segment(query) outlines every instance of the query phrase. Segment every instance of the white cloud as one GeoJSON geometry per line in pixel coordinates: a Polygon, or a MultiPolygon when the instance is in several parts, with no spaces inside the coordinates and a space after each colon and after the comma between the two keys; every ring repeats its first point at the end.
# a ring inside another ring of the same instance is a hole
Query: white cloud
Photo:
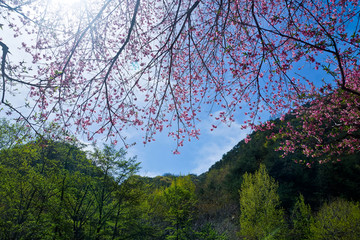
{"type": "Polygon", "coordinates": [[[206,172],[209,168],[213,164],[221,159],[223,155],[229,151],[241,140],[245,138],[248,133],[250,133],[250,129],[245,130],[241,129],[241,125],[235,122],[231,126],[227,126],[223,124],[213,131],[208,130],[211,126],[210,121],[204,125],[209,125],[202,128],[207,130],[203,137],[207,141],[201,145],[199,150],[194,159],[196,167],[191,171],[196,174],[200,174],[206,172]]]}
{"type": "Polygon", "coordinates": [[[149,177],[153,178],[157,176],[161,176],[163,174],[159,172],[144,171],[140,170],[138,174],[137,172],[138,175],[145,177],[149,177]]]}

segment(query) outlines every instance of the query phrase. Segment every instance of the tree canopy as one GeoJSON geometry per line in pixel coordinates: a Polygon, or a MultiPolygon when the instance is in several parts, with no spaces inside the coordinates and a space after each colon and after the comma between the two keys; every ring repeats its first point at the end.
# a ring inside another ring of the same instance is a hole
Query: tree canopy
{"type": "Polygon", "coordinates": [[[241,229],[240,234],[248,239],[282,239],[279,234],[284,228],[283,217],[284,214],[282,209],[280,209],[280,200],[277,193],[278,185],[273,178],[268,175],[265,165],[260,165],[259,170],[253,174],[244,173],[243,182],[240,191],[240,212],[241,210],[240,221],[241,229]]]}
{"type": "Polygon", "coordinates": [[[144,233],[149,226],[142,222],[141,202],[144,198],[143,185],[133,177],[138,169],[138,165],[133,158],[126,159],[126,152],[122,150],[116,151],[107,147],[90,160],[86,157],[86,153],[77,146],[66,143],[40,140],[0,151],[0,239],[111,239],[127,239],[131,236],[137,240],[144,233]],[[106,160],[101,156],[107,156],[106,160]]]}
{"type": "Polygon", "coordinates": [[[360,8],[357,0],[320,0],[230,1],[190,0],[168,1],[146,0],[126,1],[90,0],[74,3],[71,9],[68,4],[38,0],[34,1],[0,0],[0,25],[5,36],[0,38],[2,50],[1,65],[1,104],[8,114],[15,114],[36,131],[43,126],[43,122],[49,120],[58,122],[63,128],[87,134],[89,140],[98,134],[124,140],[123,129],[133,127],[144,130],[144,142],[153,141],[155,133],[169,127],[169,135],[175,138],[179,147],[186,138],[198,137],[200,133],[198,126],[200,111],[208,112],[218,122],[230,123],[238,119],[239,114],[246,116],[243,125],[254,126],[264,111],[274,115],[292,112],[302,120],[301,127],[289,126],[279,134],[288,136],[281,149],[286,155],[298,148],[309,156],[334,155],[344,151],[351,153],[359,150],[359,102],[360,97],[359,80],[360,8]],[[11,95],[19,93],[29,98],[21,104],[13,104],[11,95]],[[22,55],[19,59],[11,54],[17,47],[22,55]],[[328,143],[321,136],[331,136],[328,143]]]}

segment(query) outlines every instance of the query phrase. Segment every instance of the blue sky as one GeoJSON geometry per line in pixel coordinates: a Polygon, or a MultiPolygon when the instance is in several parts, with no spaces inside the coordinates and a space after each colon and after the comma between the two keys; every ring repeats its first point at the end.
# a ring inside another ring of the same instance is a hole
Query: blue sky
{"type": "MultiPolygon", "coordinates": [[[[206,111],[202,113],[200,117],[202,121],[198,124],[197,128],[201,129],[201,134],[199,140],[194,139],[190,142],[184,142],[184,146],[179,149],[180,155],[174,155],[173,152],[176,147],[176,143],[172,138],[167,136],[167,128],[163,133],[155,135],[156,141],[149,143],[144,146],[142,138],[145,133],[134,129],[128,130],[123,134],[128,137],[128,143],[136,142],[138,144],[128,149],[128,157],[137,156],[142,168],[138,174],[152,176],[163,175],[164,173],[181,174],[185,175],[190,173],[199,174],[207,171],[210,166],[221,159],[222,155],[230,150],[240,141],[246,137],[250,130],[242,130],[241,125],[244,119],[242,114],[245,110],[235,112],[237,122],[232,123],[230,127],[224,124],[219,125],[214,131],[210,131],[212,122],[206,111]]],[[[20,45],[20,39],[13,39],[11,33],[5,37],[12,53],[12,58],[14,61],[14,56],[26,58],[22,51],[16,48],[20,45]]],[[[319,79],[315,83],[321,83],[322,74],[312,71],[311,78],[319,79]]],[[[20,105],[23,105],[24,95],[20,94],[12,99],[20,105]]],[[[9,32],[4,25],[4,34],[9,32]]],[[[101,148],[101,138],[98,142],[101,148]]],[[[122,147],[120,142],[117,147],[122,147]]],[[[5,113],[1,112],[0,116],[5,113]]],[[[266,118],[261,119],[266,121],[266,118]]]]}
{"type": "MultiPolygon", "coordinates": [[[[211,122],[209,118],[204,118],[199,125],[201,132],[200,140],[192,139],[191,142],[185,142],[183,147],[179,148],[180,154],[173,154],[173,151],[176,147],[176,142],[165,133],[156,135],[156,141],[144,145],[140,143],[128,149],[128,157],[136,155],[141,163],[142,168],[138,174],[154,177],[152,176],[162,175],[165,173],[180,174],[185,175],[191,173],[199,175],[200,174],[207,171],[210,166],[221,159],[222,155],[230,150],[241,140],[246,137],[250,130],[241,130],[240,124],[234,122],[230,127],[224,124],[219,126],[214,131],[210,131],[211,127],[211,122]]],[[[137,132],[131,139],[141,138],[141,134],[145,134],[142,132],[137,132]]]]}
{"type": "MultiPolygon", "coordinates": [[[[191,173],[196,174],[200,174],[207,171],[210,166],[221,159],[222,155],[230,150],[241,140],[246,137],[250,130],[241,130],[241,126],[239,122],[244,120],[241,115],[241,111],[236,112],[238,115],[237,122],[233,122],[230,126],[213,122],[206,111],[200,114],[201,122],[196,126],[202,131],[199,140],[191,138],[191,142],[185,141],[184,146],[179,148],[180,154],[176,155],[172,153],[176,147],[176,143],[172,138],[167,136],[168,129],[164,129],[163,133],[156,134],[156,141],[149,143],[144,146],[142,137],[146,134],[142,131],[133,129],[126,130],[124,134],[128,139],[128,143],[137,142],[135,146],[127,149],[128,157],[137,156],[137,160],[141,163],[140,175],[152,176],[163,175],[164,173],[181,174],[185,175],[191,173]],[[214,131],[210,131],[212,124],[219,125],[214,131]]],[[[7,33],[5,39],[12,53],[12,61],[20,60],[28,58],[27,61],[31,62],[29,57],[24,52],[17,48],[20,44],[20,39],[14,39],[5,25],[3,32],[7,33]]],[[[23,89],[13,96],[7,93],[7,99],[15,106],[24,106],[24,99],[28,90],[23,89]]],[[[10,116],[6,116],[4,111],[0,111],[0,117],[13,118],[19,117],[15,113],[10,116]]],[[[103,143],[102,139],[98,139],[98,148],[103,143]]],[[[116,147],[117,148],[123,147],[120,140],[116,147]]],[[[81,142],[89,143],[79,136],[81,142]]]]}
{"type": "MultiPolygon", "coordinates": [[[[166,129],[161,133],[155,136],[156,141],[149,143],[144,146],[142,143],[145,132],[134,129],[125,130],[124,134],[128,139],[127,143],[137,142],[137,144],[127,149],[128,157],[137,156],[137,160],[141,163],[140,175],[153,177],[167,173],[186,175],[190,173],[198,175],[207,171],[211,165],[220,160],[224,154],[230,150],[250,132],[249,130],[242,130],[241,124],[244,120],[243,111],[236,111],[235,113],[237,122],[233,122],[230,126],[213,121],[206,110],[210,106],[204,106],[204,111],[199,115],[201,122],[197,123],[197,127],[202,131],[199,140],[191,138],[191,142],[185,141],[184,146],[179,148],[180,154],[176,155],[172,153],[176,148],[176,141],[172,138],[167,136],[169,129],[166,129]],[[212,131],[210,130],[214,123],[218,127],[212,131]]],[[[9,34],[6,38],[8,44],[12,51],[13,55],[21,59],[29,57],[16,47],[20,44],[20,39],[8,39],[13,36],[9,34]]],[[[7,99],[15,106],[23,106],[27,91],[23,88],[24,92],[19,91],[17,95],[12,96],[7,93],[7,99]]],[[[97,139],[98,147],[102,147],[103,139],[97,139]]],[[[92,144],[83,139],[78,135],[80,141],[90,144],[92,144]]],[[[120,140],[116,147],[117,149],[123,146],[120,140]]],[[[7,117],[2,110],[0,117],[7,117]]],[[[15,113],[10,118],[18,117],[15,113]]],[[[11,58],[14,61],[18,58],[11,58]]]]}

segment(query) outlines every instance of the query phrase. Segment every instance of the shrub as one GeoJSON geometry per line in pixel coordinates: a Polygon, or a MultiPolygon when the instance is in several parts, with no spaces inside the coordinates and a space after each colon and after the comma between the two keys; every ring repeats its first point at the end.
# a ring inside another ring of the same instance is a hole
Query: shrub
{"type": "Polygon", "coordinates": [[[326,204],[321,208],[310,227],[311,235],[311,239],[336,239],[347,240],[360,239],[360,207],[359,203],[352,202],[340,199],[339,199],[329,204],[326,204]]]}

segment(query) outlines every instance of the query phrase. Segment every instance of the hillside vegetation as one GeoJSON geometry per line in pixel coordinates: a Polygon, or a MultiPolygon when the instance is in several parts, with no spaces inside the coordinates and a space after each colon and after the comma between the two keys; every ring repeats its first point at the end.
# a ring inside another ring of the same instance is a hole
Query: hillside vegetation
{"type": "Polygon", "coordinates": [[[263,131],[254,132],[249,143],[241,141],[206,172],[201,175],[176,176],[169,174],[152,178],[135,175],[141,166],[134,157],[128,158],[124,149],[117,150],[112,146],[105,146],[92,152],[86,152],[80,144],[38,139],[12,145],[15,126],[8,125],[7,131],[1,128],[0,175],[0,239],[199,239],[327,239],[336,235],[339,239],[353,239],[360,238],[360,190],[360,155],[343,155],[338,161],[321,164],[314,162],[310,168],[300,163],[306,157],[299,152],[284,157],[276,150],[280,140],[267,138],[271,132],[263,131]]]}

